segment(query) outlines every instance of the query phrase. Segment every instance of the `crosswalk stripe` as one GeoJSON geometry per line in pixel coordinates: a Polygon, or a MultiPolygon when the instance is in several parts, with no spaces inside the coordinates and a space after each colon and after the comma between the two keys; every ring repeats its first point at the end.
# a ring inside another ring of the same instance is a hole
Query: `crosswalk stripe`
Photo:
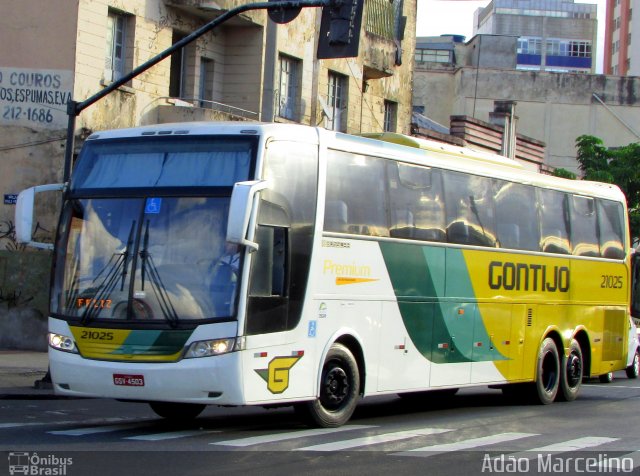
{"type": "Polygon", "coordinates": [[[202,430],[186,430],[182,431],[168,432],[161,433],[142,435],[135,436],[123,438],[127,440],[146,441],[158,441],[181,438],[193,436],[203,435],[213,433],[218,433],[221,431],[215,430],[210,431],[202,430]]]}
{"type": "Polygon", "coordinates": [[[339,451],[359,447],[402,440],[421,436],[425,436],[453,431],[452,429],[429,428],[423,428],[421,429],[410,430],[377,435],[367,436],[353,439],[329,443],[315,445],[296,449],[296,451],[339,451]]]}
{"type": "Polygon", "coordinates": [[[513,433],[504,433],[464,440],[452,443],[428,446],[414,449],[399,453],[396,455],[419,456],[428,456],[432,454],[472,449],[477,447],[484,446],[535,436],[539,434],[523,433],[513,433]],[[419,455],[416,453],[424,453],[419,455]]]}
{"type": "Polygon", "coordinates": [[[618,440],[618,438],[599,437],[590,436],[586,437],[580,438],[546,446],[528,450],[532,452],[542,452],[546,453],[551,452],[563,452],[574,451],[601,445],[618,440]]]}
{"type": "Polygon", "coordinates": [[[327,428],[304,430],[251,437],[215,442],[209,443],[213,445],[221,445],[239,447],[246,447],[254,445],[270,443],[299,438],[322,435],[346,431],[350,431],[364,429],[376,428],[376,426],[364,425],[349,425],[336,428],[327,428]]]}
{"type": "Polygon", "coordinates": [[[81,436],[95,434],[106,433],[139,428],[148,424],[146,423],[133,423],[131,424],[114,425],[91,427],[70,429],[66,430],[50,431],[46,433],[55,435],[72,436],[81,436]]]}

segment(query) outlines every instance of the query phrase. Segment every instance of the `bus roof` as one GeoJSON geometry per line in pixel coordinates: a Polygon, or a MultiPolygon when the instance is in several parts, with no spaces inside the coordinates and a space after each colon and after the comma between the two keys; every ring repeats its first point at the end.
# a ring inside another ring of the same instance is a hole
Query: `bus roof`
{"type": "Polygon", "coordinates": [[[193,122],[171,123],[101,131],[92,134],[87,140],[161,136],[207,135],[212,134],[247,135],[260,135],[266,138],[275,136],[313,143],[324,140],[329,148],[399,160],[406,162],[455,170],[533,185],[619,201],[625,201],[624,195],[616,185],[589,181],[565,179],[528,170],[516,161],[499,155],[477,150],[394,133],[373,133],[356,136],[305,125],[231,121],[233,122],[193,122]]]}

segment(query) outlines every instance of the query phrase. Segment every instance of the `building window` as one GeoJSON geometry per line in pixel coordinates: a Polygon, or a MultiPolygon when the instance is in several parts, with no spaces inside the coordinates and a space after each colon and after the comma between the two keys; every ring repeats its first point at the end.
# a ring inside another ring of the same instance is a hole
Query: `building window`
{"type": "Polygon", "coordinates": [[[576,57],[580,57],[591,58],[591,43],[587,41],[569,41],[569,56],[576,57]]]}
{"type": "Polygon", "coordinates": [[[520,54],[537,55],[541,55],[542,51],[542,40],[539,38],[528,38],[522,37],[518,39],[517,53],[520,54]]]}
{"type": "MultiPolygon", "coordinates": [[[[169,93],[170,97],[183,98],[186,96],[186,47],[177,51],[171,55],[171,59],[169,85],[169,93]]],[[[174,44],[183,39],[186,35],[173,31],[172,44],[174,44]]]]}
{"type": "Polygon", "coordinates": [[[279,72],[278,101],[278,116],[291,120],[297,120],[299,89],[299,82],[301,66],[300,60],[283,55],[279,55],[279,72]]]}
{"type": "Polygon", "coordinates": [[[447,63],[452,63],[452,52],[448,50],[424,49],[416,49],[415,56],[416,62],[424,62],[447,63]]]}
{"type": "Polygon", "coordinates": [[[328,102],[327,121],[327,129],[337,131],[346,132],[347,95],[348,81],[348,77],[334,72],[329,72],[328,83],[328,102]]]}
{"type": "Polygon", "coordinates": [[[207,108],[211,108],[213,107],[214,73],[214,62],[211,58],[200,57],[200,76],[199,91],[200,107],[207,108]]]}
{"type": "Polygon", "coordinates": [[[126,28],[127,24],[127,16],[113,11],[109,11],[107,19],[106,49],[104,78],[105,82],[110,82],[117,81],[125,75],[126,61],[126,44],[128,32],[126,28]]]}
{"type": "Polygon", "coordinates": [[[395,102],[384,100],[384,132],[396,132],[397,116],[397,103],[395,102]]]}

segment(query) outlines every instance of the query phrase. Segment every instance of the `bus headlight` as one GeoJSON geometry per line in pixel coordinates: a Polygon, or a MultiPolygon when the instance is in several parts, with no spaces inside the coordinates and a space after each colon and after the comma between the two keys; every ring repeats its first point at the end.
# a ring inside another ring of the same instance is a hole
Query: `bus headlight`
{"type": "Polygon", "coordinates": [[[74,341],[72,338],[61,334],[49,333],[48,336],[49,345],[54,349],[66,352],[74,353],[78,353],[78,351],[74,341]]]}
{"type": "Polygon", "coordinates": [[[236,339],[232,338],[226,338],[224,339],[218,339],[194,342],[190,345],[185,354],[184,358],[195,358],[221,355],[235,350],[236,339]]]}

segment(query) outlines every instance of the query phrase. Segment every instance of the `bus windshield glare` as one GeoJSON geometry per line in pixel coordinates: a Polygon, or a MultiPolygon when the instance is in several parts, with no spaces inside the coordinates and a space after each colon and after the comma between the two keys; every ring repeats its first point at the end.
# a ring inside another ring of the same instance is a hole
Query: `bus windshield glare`
{"type": "Polygon", "coordinates": [[[62,317],[79,319],[84,323],[96,320],[126,320],[175,326],[186,321],[235,318],[240,265],[238,246],[226,243],[225,238],[231,190],[234,182],[248,179],[254,154],[253,141],[231,140],[198,140],[182,138],[103,141],[89,144],[80,156],[70,195],[65,205],[58,238],[58,255],[51,302],[52,311],[62,317]]]}

